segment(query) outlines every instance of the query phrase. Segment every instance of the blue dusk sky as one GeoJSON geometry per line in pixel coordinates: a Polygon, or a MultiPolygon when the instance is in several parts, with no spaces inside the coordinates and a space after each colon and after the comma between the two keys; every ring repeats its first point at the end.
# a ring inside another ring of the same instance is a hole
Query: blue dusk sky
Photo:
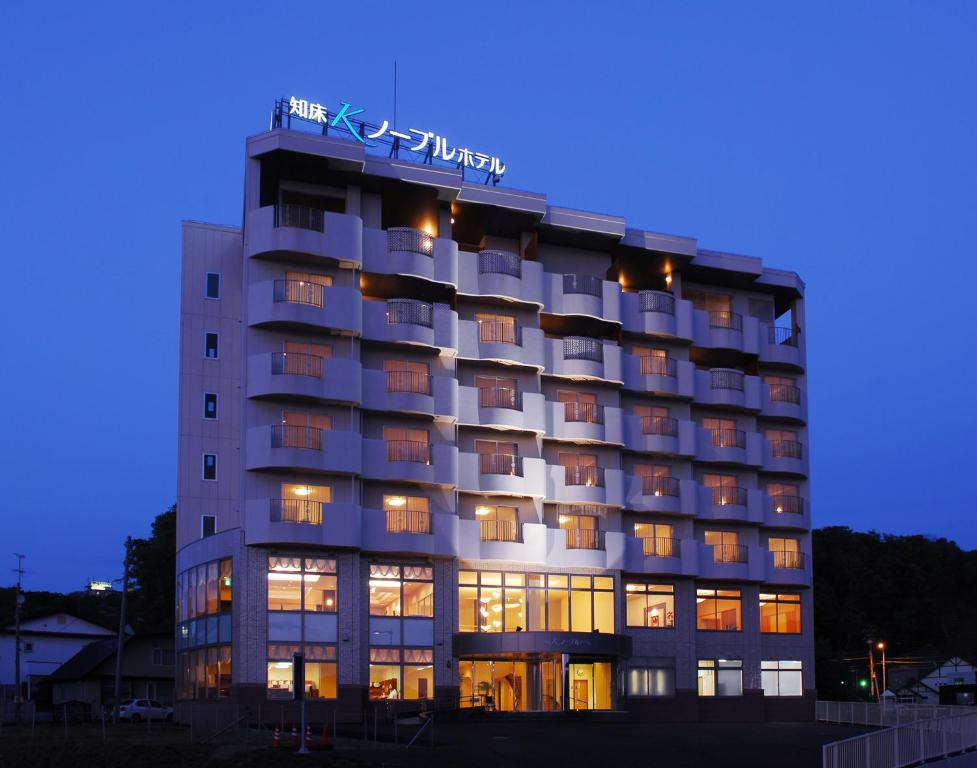
{"type": "Polygon", "coordinates": [[[27,554],[28,588],[76,589],[93,578],[118,577],[125,535],[146,536],[153,517],[175,501],[180,220],[241,223],[244,137],[265,130],[274,98],[295,93],[328,105],[350,100],[376,118],[392,113],[392,61],[399,61],[399,126],[428,128],[505,158],[507,185],[546,193],[552,204],[623,215],[632,226],[697,237],[701,247],[759,256],[769,265],[796,271],[806,280],[814,524],[944,536],[977,548],[973,505],[976,361],[973,288],[977,283],[977,98],[977,4],[969,2],[786,3],[562,2],[422,3],[5,3],[0,15],[0,85],[4,107],[0,164],[4,274],[1,394],[6,438],[0,442],[0,584],[12,582],[13,551],[27,554]]]}

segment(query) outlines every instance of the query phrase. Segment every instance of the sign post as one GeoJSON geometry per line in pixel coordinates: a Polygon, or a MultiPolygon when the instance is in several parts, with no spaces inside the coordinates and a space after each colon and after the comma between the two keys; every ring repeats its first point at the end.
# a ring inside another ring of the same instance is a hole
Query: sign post
{"type": "Polygon", "coordinates": [[[305,736],[306,730],[306,705],[304,671],[304,655],[301,653],[293,653],[293,685],[294,699],[300,703],[300,719],[301,717],[299,736],[300,743],[299,754],[305,754],[309,752],[306,742],[305,736]]]}

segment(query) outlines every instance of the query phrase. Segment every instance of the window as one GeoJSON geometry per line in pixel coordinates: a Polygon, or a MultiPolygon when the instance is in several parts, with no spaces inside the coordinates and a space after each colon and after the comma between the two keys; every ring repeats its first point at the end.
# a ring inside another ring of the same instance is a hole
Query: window
{"type": "Polygon", "coordinates": [[[231,645],[219,645],[181,653],[177,656],[175,697],[179,699],[217,699],[229,697],[231,680],[231,645]]]}
{"type": "Polygon", "coordinates": [[[597,466],[597,455],[588,454],[558,453],[558,462],[565,468],[565,485],[582,485],[591,487],[604,485],[603,469],[597,466]]]}
{"type": "Polygon", "coordinates": [[[371,648],[369,669],[370,679],[369,696],[370,700],[393,699],[417,700],[433,698],[434,692],[433,659],[433,650],[429,648],[371,648]]]}
{"type": "Polygon", "coordinates": [[[803,555],[800,551],[800,544],[798,539],[789,537],[769,537],[768,542],[768,548],[773,556],[773,564],[775,568],[786,569],[803,569],[803,555]]]}
{"type": "Polygon", "coordinates": [[[479,341],[484,342],[496,342],[517,344],[516,319],[512,316],[482,313],[477,313],[475,317],[479,330],[479,341]]]}
{"type": "MultiPolygon", "coordinates": [[[[177,578],[177,620],[181,623],[193,618],[231,611],[231,584],[232,560],[228,558],[203,564],[180,573],[177,578]]],[[[210,640],[203,638],[200,642],[217,642],[217,637],[210,640]]],[[[226,638],[219,638],[222,642],[230,640],[229,631],[226,638]]]]}
{"type": "Polygon", "coordinates": [[[744,507],[747,503],[747,490],[738,486],[738,477],[734,475],[706,474],[703,477],[703,486],[712,489],[712,503],[716,506],[736,505],[744,507]]]}
{"type": "Polygon", "coordinates": [[[591,515],[569,514],[559,513],[558,518],[559,527],[565,531],[567,549],[599,549],[601,545],[600,531],[597,522],[597,518],[591,515]]]}
{"type": "Polygon", "coordinates": [[[284,345],[283,352],[274,354],[272,360],[272,373],[276,375],[302,375],[320,379],[323,374],[323,360],[330,359],[334,356],[334,349],[332,344],[291,341],[287,341],[284,345]]]}
{"type": "Polygon", "coordinates": [[[632,412],[641,422],[642,434],[664,436],[677,436],[677,421],[670,417],[670,408],[658,406],[635,405],[632,412]]]}
{"type": "Polygon", "coordinates": [[[559,402],[564,404],[564,421],[569,422],[603,423],[603,408],[597,403],[597,394],[560,390],[556,394],[559,402]]]}
{"type": "Polygon", "coordinates": [[[209,299],[220,299],[220,283],[221,277],[219,273],[207,272],[205,278],[205,296],[209,299]]]}
{"type": "Polygon", "coordinates": [[[208,332],[205,335],[205,358],[218,359],[219,355],[219,351],[218,347],[219,341],[218,333],[208,332]]]}
{"type": "Polygon", "coordinates": [[[267,607],[269,612],[298,611],[320,614],[336,614],[338,604],[336,566],[335,559],[270,556],[268,560],[267,585],[267,607]]]}
{"type": "Polygon", "coordinates": [[[204,393],[204,405],[203,418],[215,420],[218,418],[218,397],[216,393],[204,393]]]}
{"type": "Polygon", "coordinates": [[[745,433],[737,429],[737,422],[732,419],[710,418],[703,418],[702,423],[703,427],[711,432],[711,439],[713,447],[720,448],[736,447],[741,448],[745,447],[745,433]]]}
{"type": "MultiPolygon", "coordinates": [[[[232,597],[231,592],[232,561],[228,558],[205,563],[177,574],[176,613],[178,619],[176,669],[177,681],[175,695],[181,699],[206,698],[225,698],[230,694],[231,658],[230,650],[232,597]]],[[[152,664],[169,666],[173,663],[173,651],[165,648],[153,648],[152,664]]]]}
{"type": "Polygon", "coordinates": [[[628,627],[661,628],[673,628],[675,624],[674,601],[674,586],[629,582],[625,586],[626,610],[626,622],[628,627]]]}
{"type": "Polygon", "coordinates": [[[798,432],[790,430],[766,430],[765,435],[770,444],[773,457],[801,458],[802,451],[801,444],[798,440],[798,432]]]}
{"type": "Polygon", "coordinates": [[[403,392],[427,395],[431,394],[429,365],[425,363],[402,360],[384,360],[384,368],[386,375],[386,388],[388,392],[403,392]]]}
{"type": "Polygon", "coordinates": [[[386,531],[397,533],[418,533],[427,534],[431,532],[431,522],[428,498],[416,496],[384,495],[383,500],[383,507],[386,514],[386,531]]]}
{"type": "Polygon", "coordinates": [[[433,616],[433,571],[432,567],[422,566],[370,565],[369,606],[371,616],[433,616]]]}
{"type": "Polygon", "coordinates": [[[285,280],[316,285],[324,287],[329,287],[333,285],[334,281],[333,277],[329,275],[310,273],[295,271],[286,271],[285,280]]]}
{"type": "Polygon", "coordinates": [[[697,629],[707,631],[742,631],[742,599],[740,590],[701,588],[697,590],[697,629]]]}
{"type": "Polygon", "coordinates": [[[517,379],[508,377],[475,376],[475,384],[479,392],[479,407],[494,407],[518,410],[521,408],[518,391],[517,379]]]}
{"type": "Polygon", "coordinates": [[[309,413],[297,411],[283,411],[281,425],[275,425],[272,431],[273,447],[297,448],[315,450],[321,450],[323,444],[322,432],[332,430],[332,419],[330,415],[309,413]]]}
{"type": "Polygon", "coordinates": [[[404,461],[430,464],[430,447],[428,430],[407,428],[383,427],[383,438],[386,443],[388,461],[404,461]]]}
{"type": "Polygon", "coordinates": [[[803,696],[802,671],[802,661],[774,660],[762,660],[761,665],[761,685],[765,696],[803,696]]]}
{"type": "Polygon", "coordinates": [[[201,537],[204,538],[214,535],[216,531],[216,517],[213,515],[201,515],[201,537]]]}
{"type": "Polygon", "coordinates": [[[518,519],[516,507],[504,506],[492,506],[480,505],[475,507],[475,515],[480,525],[480,540],[485,541],[503,541],[514,542],[518,540],[518,519]]]}
{"type": "Polygon", "coordinates": [[[796,379],[790,377],[780,376],[769,376],[764,376],[764,382],[768,387],[771,400],[777,402],[788,402],[798,404],[800,403],[800,391],[796,385],[796,379]]]}
{"type": "Polygon", "coordinates": [[[216,454],[203,454],[202,467],[202,476],[204,480],[217,480],[217,458],[216,454]]]}
{"type": "Polygon", "coordinates": [[[337,679],[336,646],[316,643],[295,644],[269,643],[267,647],[267,696],[272,699],[293,699],[293,654],[303,653],[305,694],[309,699],[333,699],[337,697],[337,679]]]}
{"type": "Polygon", "coordinates": [[[322,524],[323,506],[332,502],[332,490],[330,486],[285,483],[281,484],[281,498],[272,501],[271,521],[278,522],[307,523],[317,525],[322,524]]]}
{"type": "Polygon", "coordinates": [[[640,359],[640,373],[644,375],[675,376],[675,362],[669,357],[667,349],[642,347],[637,346],[633,348],[633,353],[640,359]]]}
{"type": "Polygon", "coordinates": [[[799,593],[761,593],[759,597],[760,609],[760,629],[761,633],[800,634],[802,625],[801,612],[801,597],[799,593]]]}
{"type": "Polygon", "coordinates": [[[479,470],[481,474],[505,474],[517,476],[522,476],[522,465],[518,452],[518,444],[514,442],[506,442],[487,440],[475,440],[474,446],[476,453],[479,457],[479,470]]]}
{"type": "Polygon", "coordinates": [[[650,668],[640,667],[633,667],[628,670],[627,679],[627,692],[629,697],[673,696],[675,692],[675,672],[673,668],[654,667],[650,668]]]}
{"type": "Polygon", "coordinates": [[[614,633],[614,582],[612,577],[561,574],[509,573],[482,571],[460,571],[459,576],[459,632],[569,631],[614,633]]]}
{"type": "Polygon", "coordinates": [[[719,696],[741,696],[743,692],[742,677],[742,660],[712,659],[699,659],[698,664],[698,695],[706,697],[719,696]]]}
{"type": "Polygon", "coordinates": [[[727,312],[731,311],[731,297],[728,295],[717,294],[694,290],[683,291],[683,299],[692,301],[694,309],[701,310],[723,312],[727,312]]]}
{"type": "Polygon", "coordinates": [[[642,495],[660,497],[667,496],[676,498],[679,494],[679,479],[671,477],[671,467],[667,465],[635,464],[634,469],[635,476],[642,479],[642,495]]]}
{"type": "Polygon", "coordinates": [[[715,563],[747,563],[746,548],[739,544],[739,533],[728,531],[712,531],[706,530],[704,534],[704,543],[713,548],[713,558],[715,563]]]}
{"type": "Polygon", "coordinates": [[[798,485],[785,483],[769,483],[767,486],[767,492],[771,499],[774,512],[778,514],[803,514],[803,501],[799,494],[800,490],[798,485]]]}

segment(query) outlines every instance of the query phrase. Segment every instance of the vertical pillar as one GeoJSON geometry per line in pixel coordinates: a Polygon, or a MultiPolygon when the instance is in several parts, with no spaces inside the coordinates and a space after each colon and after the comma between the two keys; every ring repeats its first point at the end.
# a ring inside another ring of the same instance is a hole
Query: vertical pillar
{"type": "Polygon", "coordinates": [[[561,654],[561,675],[562,697],[562,710],[565,712],[569,710],[569,660],[570,658],[568,654],[561,654]]]}

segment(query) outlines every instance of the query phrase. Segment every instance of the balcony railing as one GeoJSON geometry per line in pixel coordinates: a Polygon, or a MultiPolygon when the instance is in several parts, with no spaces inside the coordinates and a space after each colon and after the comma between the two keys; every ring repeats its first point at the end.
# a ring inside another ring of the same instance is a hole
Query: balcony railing
{"type": "Polygon", "coordinates": [[[775,440],[770,442],[772,456],[780,458],[784,458],[801,459],[803,454],[803,448],[802,444],[796,441],[788,440],[775,440]]]}
{"type": "Polygon", "coordinates": [[[651,435],[675,437],[678,435],[678,422],[675,418],[660,416],[641,416],[642,433],[646,435],[651,435]]]}
{"type": "Polygon", "coordinates": [[[603,467],[587,466],[565,466],[565,485],[570,486],[579,486],[602,487],[605,485],[605,471],[603,467]]]}
{"type": "Polygon", "coordinates": [[[774,567],[778,569],[795,569],[799,570],[804,568],[804,552],[785,550],[772,550],[774,567]]]}
{"type": "Polygon", "coordinates": [[[797,386],[785,384],[769,384],[770,401],[783,402],[787,402],[796,404],[800,404],[800,390],[797,386]]]}
{"type": "Polygon", "coordinates": [[[431,520],[429,511],[417,510],[408,510],[399,509],[386,511],[386,531],[393,533],[403,533],[426,534],[431,533],[431,520]]]}
{"type": "Polygon", "coordinates": [[[715,448],[745,448],[746,444],[745,431],[734,429],[711,429],[712,445],[715,448]]]}
{"type": "Polygon", "coordinates": [[[740,314],[728,311],[709,311],[709,322],[711,327],[720,328],[738,331],[742,331],[742,317],[740,314]]]}
{"type": "Polygon", "coordinates": [[[516,388],[497,386],[491,387],[479,387],[479,403],[480,407],[503,408],[520,411],[522,410],[521,394],[516,388]]]}
{"type": "Polygon", "coordinates": [[[521,335],[518,328],[514,322],[495,320],[478,320],[479,342],[498,343],[519,344],[521,335]]]}
{"type": "Polygon", "coordinates": [[[744,374],[738,371],[725,369],[715,369],[710,371],[711,389],[722,389],[744,391],[744,374]]]}
{"type": "Polygon", "coordinates": [[[774,512],[778,514],[803,514],[804,510],[804,499],[798,495],[780,494],[775,494],[771,496],[771,501],[774,512]]]}
{"type": "Polygon", "coordinates": [[[639,294],[639,310],[642,312],[654,312],[672,315],[675,315],[675,297],[669,294],[655,291],[641,291],[639,294]]]}
{"type": "Polygon", "coordinates": [[[769,343],[775,345],[782,345],[798,347],[797,335],[792,328],[786,328],[773,326],[768,328],[768,335],[769,343]]]}
{"type": "Polygon", "coordinates": [[[748,492],[746,488],[730,486],[716,486],[712,488],[713,505],[718,506],[747,506],[748,492]]]}
{"type": "Polygon", "coordinates": [[[678,497],[680,492],[680,482],[679,478],[669,476],[645,475],[642,478],[642,494],[646,496],[664,497],[678,497]]]}
{"type": "Polygon", "coordinates": [[[298,280],[281,279],[274,281],[274,291],[273,296],[274,302],[295,303],[304,304],[322,308],[324,304],[324,292],[321,284],[298,280]]]}
{"type": "Polygon", "coordinates": [[[507,453],[483,453],[479,455],[480,474],[486,474],[509,475],[523,477],[523,469],[522,458],[518,455],[507,453]]]}
{"type": "Polygon", "coordinates": [[[521,277],[521,268],[522,258],[517,254],[505,251],[487,250],[479,251],[479,257],[478,261],[480,274],[502,274],[512,276],[517,278],[521,277]]]}
{"type": "Polygon", "coordinates": [[[488,541],[514,542],[518,541],[518,528],[515,521],[507,520],[480,520],[480,540],[488,541]]]}
{"type": "Polygon", "coordinates": [[[642,355],[640,358],[640,371],[642,375],[652,375],[674,377],[676,376],[676,361],[669,357],[665,357],[654,355],[642,355]]]}
{"type": "Polygon", "coordinates": [[[272,375],[299,375],[322,379],[323,371],[323,360],[321,356],[304,353],[272,353],[272,375]]]}
{"type": "Polygon", "coordinates": [[[284,424],[277,424],[271,426],[271,436],[272,448],[294,448],[314,450],[322,450],[322,428],[284,424]]]}
{"type": "Polygon", "coordinates": [[[431,464],[431,444],[426,442],[407,440],[386,440],[386,446],[387,462],[409,462],[431,464]]]}
{"type": "Polygon", "coordinates": [[[650,536],[652,537],[642,537],[642,542],[643,554],[646,556],[659,557],[680,557],[680,540],[673,538],[650,536]]]}
{"type": "Polygon", "coordinates": [[[748,563],[748,550],[745,545],[731,544],[717,544],[713,545],[713,558],[715,563],[748,563]]]}
{"type": "Polygon", "coordinates": [[[275,207],[275,227],[291,227],[324,232],[324,212],[320,209],[298,204],[283,204],[275,207]]]}
{"type": "Polygon", "coordinates": [[[434,247],[434,237],[422,231],[411,228],[396,227],[387,230],[387,236],[388,252],[409,252],[432,256],[434,247]]]}
{"type": "Polygon", "coordinates": [[[563,339],[563,355],[565,360],[588,360],[596,362],[602,362],[603,358],[603,346],[600,340],[588,337],[568,336],[563,339]]]}
{"type": "Polygon", "coordinates": [[[323,502],[303,499],[271,499],[270,522],[281,522],[322,525],[323,502]]]}
{"type": "Polygon", "coordinates": [[[575,549],[600,550],[604,549],[604,540],[603,531],[593,529],[565,528],[565,533],[566,549],[575,549]]]}
{"type": "Polygon", "coordinates": [[[431,395],[431,377],[428,373],[400,370],[387,370],[386,375],[386,392],[414,393],[412,394],[431,395]]]}
{"type": "Polygon", "coordinates": [[[599,424],[604,424],[604,406],[596,403],[581,403],[580,402],[564,402],[565,411],[564,418],[565,422],[579,422],[599,424]]]}
{"type": "Polygon", "coordinates": [[[409,324],[423,326],[429,328],[433,327],[433,307],[430,303],[409,299],[390,299],[386,301],[387,311],[387,324],[409,324]]]}
{"type": "Polygon", "coordinates": [[[598,297],[602,297],[602,285],[603,281],[598,277],[592,275],[578,274],[563,274],[563,294],[584,294],[598,297]]]}

